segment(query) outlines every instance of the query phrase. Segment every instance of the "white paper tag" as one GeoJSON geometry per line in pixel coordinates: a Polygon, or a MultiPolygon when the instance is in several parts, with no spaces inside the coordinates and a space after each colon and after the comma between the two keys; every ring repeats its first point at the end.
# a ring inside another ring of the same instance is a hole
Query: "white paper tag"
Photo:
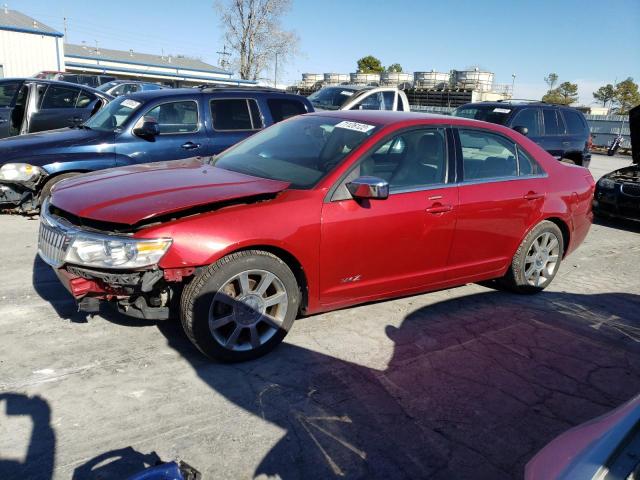
{"type": "Polygon", "coordinates": [[[493,112],[500,113],[510,113],[511,110],[510,109],[500,108],[495,108],[494,107],[493,112]]]}
{"type": "Polygon", "coordinates": [[[125,99],[121,104],[122,106],[133,109],[137,108],[141,103],[137,101],[130,99],[125,99]]]}
{"type": "Polygon", "coordinates": [[[348,96],[352,96],[354,92],[352,91],[341,91],[340,93],[343,95],[348,96]]]}
{"type": "Polygon", "coordinates": [[[359,132],[366,133],[375,128],[375,126],[356,122],[348,121],[343,121],[335,125],[336,128],[342,128],[359,132]]]}

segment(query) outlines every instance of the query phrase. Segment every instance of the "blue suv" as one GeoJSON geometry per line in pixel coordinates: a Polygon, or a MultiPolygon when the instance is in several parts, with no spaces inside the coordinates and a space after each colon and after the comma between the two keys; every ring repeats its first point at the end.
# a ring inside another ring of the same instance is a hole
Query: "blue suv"
{"type": "Polygon", "coordinates": [[[481,102],[465,104],[454,111],[452,115],[485,121],[510,127],[527,136],[556,158],[570,162],[588,168],[591,158],[590,150],[592,141],[588,124],[582,112],[570,107],[551,104],[535,101],[514,101],[481,102]]]}
{"type": "Polygon", "coordinates": [[[125,165],[215,155],[259,130],[292,116],[314,111],[311,104],[305,97],[267,88],[202,87],[185,89],[166,89],[143,92],[116,98],[84,124],[73,127],[0,140],[0,208],[19,208],[24,211],[35,209],[48,195],[55,182],[85,172],[125,165]]]}

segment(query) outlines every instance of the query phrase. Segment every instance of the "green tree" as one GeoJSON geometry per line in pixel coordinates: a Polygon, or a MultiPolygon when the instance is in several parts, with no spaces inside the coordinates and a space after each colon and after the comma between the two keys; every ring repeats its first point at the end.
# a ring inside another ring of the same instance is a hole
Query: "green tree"
{"type": "Polygon", "coordinates": [[[576,83],[564,82],[559,85],[559,88],[551,89],[542,97],[542,101],[548,103],[564,105],[569,105],[578,101],[578,87],[576,83]]]}
{"type": "Polygon", "coordinates": [[[627,79],[617,84],[615,88],[615,101],[618,106],[618,114],[628,114],[629,110],[640,103],[640,95],[638,86],[630,76],[627,79]]]}
{"type": "Polygon", "coordinates": [[[598,101],[602,102],[603,107],[607,107],[607,103],[611,104],[611,103],[615,98],[615,87],[611,84],[607,84],[607,85],[600,87],[597,91],[593,92],[593,97],[598,101]]]}
{"type": "Polygon", "coordinates": [[[403,70],[401,65],[399,63],[395,63],[387,67],[386,71],[388,72],[395,73],[402,73],[403,70]]]}
{"type": "Polygon", "coordinates": [[[372,55],[368,55],[358,60],[357,63],[358,68],[357,71],[359,73],[379,73],[384,71],[384,67],[382,65],[380,60],[372,55]]]}

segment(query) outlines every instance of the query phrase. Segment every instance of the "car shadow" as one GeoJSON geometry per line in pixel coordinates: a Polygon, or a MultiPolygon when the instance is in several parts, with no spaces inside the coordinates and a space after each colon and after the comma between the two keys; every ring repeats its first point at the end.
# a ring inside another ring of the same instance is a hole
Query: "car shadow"
{"type": "MultiPolygon", "coordinates": [[[[285,433],[263,458],[240,460],[257,464],[255,474],[286,479],[364,478],[509,479],[522,477],[524,465],[537,451],[563,431],[618,406],[640,391],[640,327],[637,320],[640,296],[626,293],[608,293],[588,295],[549,291],[530,297],[494,290],[487,290],[418,308],[406,316],[398,328],[389,326],[383,314],[377,320],[393,344],[393,354],[385,369],[379,370],[286,342],[264,358],[240,364],[225,364],[209,361],[193,347],[177,321],[158,322],[156,327],[210,389],[262,421],[279,427],[285,433]]],[[[77,469],[73,479],[93,478],[93,469],[122,452],[110,450],[77,469]]],[[[127,453],[125,461],[112,461],[106,474],[123,477],[134,473],[130,467],[143,465],[127,453]]],[[[34,284],[43,298],[59,301],[61,293],[34,271],[34,284]]],[[[125,326],[151,326],[106,310],[104,319],[125,326]]],[[[204,459],[222,456],[239,446],[220,444],[201,454],[204,459]]],[[[379,345],[364,331],[357,348],[376,350],[379,345]]],[[[234,437],[256,434],[249,431],[232,431],[234,437]]],[[[193,463],[195,467],[206,472],[212,465],[193,463]]],[[[331,348],[351,349],[347,341],[331,348]]],[[[314,322],[319,317],[308,317],[298,322],[314,322]]],[[[360,320],[371,327],[371,318],[360,320]]],[[[366,311],[376,311],[373,303],[366,311]]],[[[221,477],[229,472],[214,472],[221,477]]]]}
{"type": "Polygon", "coordinates": [[[600,215],[595,215],[593,222],[594,224],[602,226],[635,233],[640,233],[640,221],[635,221],[622,219],[618,219],[604,216],[600,215]]]}
{"type": "MultiPolygon", "coordinates": [[[[10,392],[0,392],[0,425],[10,417],[28,417],[32,424],[29,442],[26,454],[23,461],[5,458],[0,453],[0,478],[5,480],[20,479],[48,480],[52,478],[53,473],[56,443],[56,435],[51,423],[51,409],[47,401],[41,397],[36,395],[31,397],[20,393],[10,392]]],[[[10,435],[18,441],[21,432],[10,431],[10,435]]]]}
{"type": "MultiPolygon", "coordinates": [[[[208,361],[194,349],[177,323],[166,322],[158,325],[171,347],[177,350],[211,389],[262,420],[276,425],[287,432],[260,462],[254,474],[286,479],[362,478],[510,479],[522,477],[524,465],[537,451],[563,431],[618,406],[640,390],[640,329],[631,314],[640,308],[640,296],[621,293],[586,295],[550,292],[531,297],[490,291],[426,306],[409,314],[398,329],[387,325],[386,332],[394,344],[393,356],[384,371],[373,369],[287,343],[261,359],[231,366],[208,361]]],[[[350,348],[346,343],[335,348],[350,348]]]]}

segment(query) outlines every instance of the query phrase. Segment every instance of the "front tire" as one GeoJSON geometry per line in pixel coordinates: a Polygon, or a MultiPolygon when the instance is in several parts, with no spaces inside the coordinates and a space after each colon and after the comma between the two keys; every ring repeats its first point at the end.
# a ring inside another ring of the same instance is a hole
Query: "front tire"
{"type": "Polygon", "coordinates": [[[279,258],[265,251],[251,250],[228,255],[207,268],[186,287],[182,295],[181,308],[181,321],[187,336],[202,353],[213,359],[228,362],[238,362],[257,358],[271,351],[284,339],[297,315],[301,298],[299,286],[291,269],[279,258]]]}
{"type": "Polygon", "coordinates": [[[537,293],[543,290],[551,283],[559,268],[564,252],[564,243],[562,231],[556,224],[550,221],[543,221],[530,231],[521,243],[512,260],[512,264],[501,283],[514,291],[521,293],[537,293]]]}

